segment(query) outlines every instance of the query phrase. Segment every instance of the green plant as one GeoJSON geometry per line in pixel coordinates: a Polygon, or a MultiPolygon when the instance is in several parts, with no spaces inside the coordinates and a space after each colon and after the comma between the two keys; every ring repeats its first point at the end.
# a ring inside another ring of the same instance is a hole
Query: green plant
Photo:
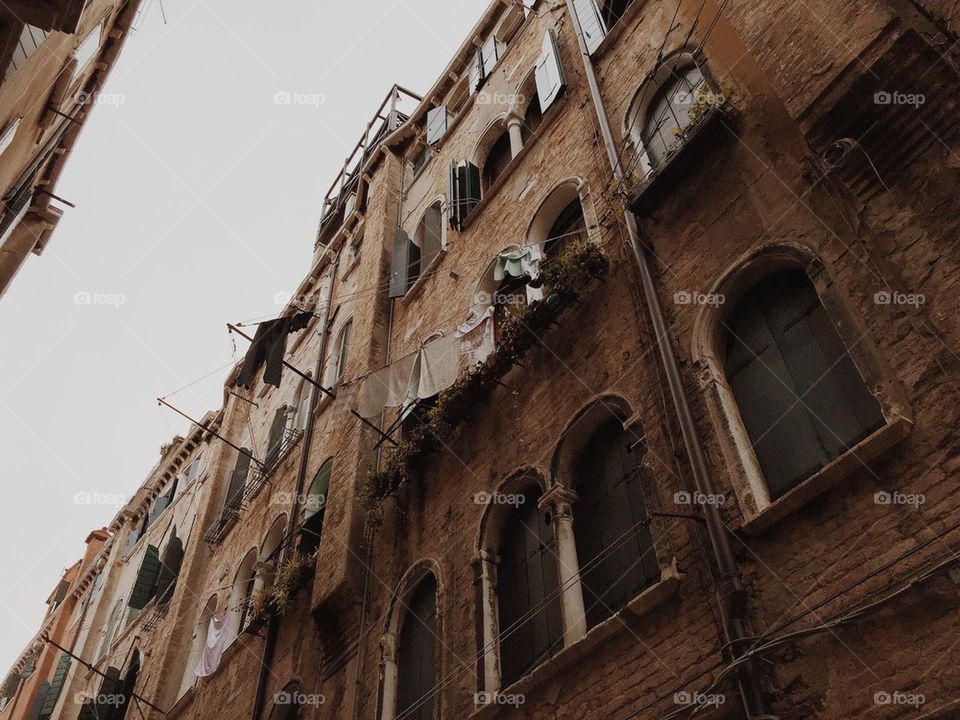
{"type": "Polygon", "coordinates": [[[525,305],[511,305],[498,328],[496,350],[483,366],[467,371],[451,386],[439,394],[435,404],[426,415],[425,421],[413,429],[380,470],[371,475],[374,497],[379,500],[398,495],[420,468],[428,454],[447,442],[477,405],[486,401],[493,389],[518,361],[536,345],[540,337],[556,324],[559,314],[590,280],[603,278],[609,268],[609,260],[600,244],[584,239],[579,239],[568,244],[564,251],[544,268],[541,273],[546,291],[544,299],[525,305]]]}

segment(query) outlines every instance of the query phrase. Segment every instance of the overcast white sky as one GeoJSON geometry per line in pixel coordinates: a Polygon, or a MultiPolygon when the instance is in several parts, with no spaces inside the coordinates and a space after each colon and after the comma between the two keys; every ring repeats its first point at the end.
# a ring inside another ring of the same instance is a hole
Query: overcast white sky
{"type": "MultiPolygon", "coordinates": [[[[48,595],[64,569],[80,557],[87,532],[108,523],[118,508],[107,504],[76,504],[76,492],[130,496],[156,462],[161,444],[189,426],[154,400],[232,362],[232,351],[224,324],[276,314],[275,293],[292,292],[309,268],[322,196],[385,93],[394,82],[423,93],[431,86],[488,3],[484,0],[378,0],[372,3],[293,0],[269,4],[223,0],[164,0],[167,24],[161,18],[159,0],[143,0],[148,8],[104,90],[108,103],[96,108],[56,192],[78,206],[67,211],[43,257],[31,257],[0,304],[3,351],[0,355],[0,454],[5,492],[0,535],[4,584],[0,592],[0,670],[3,674],[39,627],[48,595]],[[319,106],[274,104],[276,92],[312,94],[325,100],[319,106]],[[93,295],[92,304],[77,304],[76,293],[93,295]]],[[[225,368],[170,400],[195,416],[220,405],[225,368]]]]}

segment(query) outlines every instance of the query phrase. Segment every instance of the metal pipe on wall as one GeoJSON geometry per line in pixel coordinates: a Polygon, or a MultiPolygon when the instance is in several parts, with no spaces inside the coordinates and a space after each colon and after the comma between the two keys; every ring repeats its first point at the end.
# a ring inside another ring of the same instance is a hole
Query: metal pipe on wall
{"type": "MultiPolygon", "coordinates": [[[[673,343],[668,333],[669,329],[657,291],[647,251],[641,240],[635,216],[628,208],[624,211],[630,246],[638,266],[644,298],[651,321],[661,361],[667,378],[670,395],[678,419],[685,448],[690,459],[696,490],[706,495],[714,495],[714,485],[707,466],[706,457],[685,392],[673,343]]],[[[746,594],[732,548],[717,507],[711,504],[704,504],[704,517],[711,548],[720,578],[719,605],[726,641],[733,659],[737,659],[747,638],[743,622],[746,600],[746,594]]],[[[611,168],[617,181],[623,177],[613,135],[592,62],[573,0],[566,0],[567,11],[571,18],[580,51],[592,101],[611,168]]],[[[770,717],[761,689],[758,670],[753,662],[746,662],[737,676],[743,706],[748,718],[770,717]]]]}
{"type": "MultiPolygon", "coordinates": [[[[288,559],[293,544],[292,537],[299,514],[300,500],[303,493],[316,421],[316,413],[320,392],[321,376],[327,349],[333,292],[336,280],[341,248],[334,256],[329,267],[330,281],[326,294],[325,305],[321,322],[321,338],[314,369],[314,379],[317,383],[311,383],[309,408],[296,480],[296,488],[294,493],[279,561],[280,566],[288,559]]],[[[260,720],[265,706],[267,680],[278,635],[280,619],[275,616],[271,616],[268,626],[266,639],[262,655],[252,716],[252,720],[260,720]]]]}

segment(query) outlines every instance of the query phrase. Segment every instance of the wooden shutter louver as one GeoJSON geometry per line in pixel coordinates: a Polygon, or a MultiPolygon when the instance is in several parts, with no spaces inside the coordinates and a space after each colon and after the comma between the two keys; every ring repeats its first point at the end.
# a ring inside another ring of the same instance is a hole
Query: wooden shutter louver
{"type": "Polygon", "coordinates": [[[427,116],[426,141],[428,145],[433,145],[439,142],[444,136],[448,127],[449,118],[446,106],[442,105],[428,111],[427,116]]]}
{"type": "Polygon", "coordinates": [[[61,654],[52,679],[50,685],[48,692],[40,712],[42,716],[48,717],[52,715],[54,711],[61,692],[67,678],[72,659],[68,654],[61,654]]]}
{"type": "Polygon", "coordinates": [[[225,514],[234,513],[238,513],[242,505],[244,490],[246,485],[252,457],[248,448],[244,448],[238,453],[238,457],[229,483],[225,500],[224,511],[225,514]]]}
{"type": "Polygon", "coordinates": [[[139,610],[146,606],[155,595],[160,568],[159,553],[158,549],[152,545],[147,545],[128,605],[132,608],[139,610]]]}
{"type": "Polygon", "coordinates": [[[505,526],[499,551],[501,561],[498,571],[498,599],[500,623],[500,651],[503,685],[509,686],[562,646],[563,642],[556,551],[552,529],[538,508],[539,493],[532,491],[526,494],[524,503],[512,510],[505,526]]]}
{"type": "Polygon", "coordinates": [[[766,278],[745,295],[727,321],[728,337],[725,370],[772,499],[777,499],[885,423],[880,405],[868,389],[808,278],[802,271],[785,271],[766,278]]]}
{"type": "Polygon", "coordinates": [[[170,601],[173,595],[183,559],[183,545],[178,535],[173,535],[164,550],[157,584],[157,604],[164,604],[170,601]]]}
{"type": "Polygon", "coordinates": [[[589,568],[581,575],[588,627],[594,627],[622,608],[645,588],[660,578],[660,572],[649,527],[646,523],[647,515],[641,484],[642,468],[640,450],[630,451],[631,438],[618,418],[610,417],[591,436],[575,465],[576,490],[580,497],[574,507],[574,525],[578,560],[581,566],[589,568]]]}
{"type": "Polygon", "coordinates": [[[607,30],[595,0],[574,0],[574,7],[582,30],[588,54],[593,54],[606,36],[607,30]]]}
{"type": "Polygon", "coordinates": [[[28,720],[39,720],[42,708],[44,707],[50,688],[50,683],[44,680],[38,687],[30,711],[26,716],[28,720]]]}
{"type": "Polygon", "coordinates": [[[537,61],[535,69],[535,77],[541,112],[545,113],[555,100],[559,97],[565,86],[565,80],[560,59],[556,33],[552,28],[544,34],[542,46],[542,53],[537,61]]]}
{"type": "Polygon", "coordinates": [[[406,294],[408,287],[408,274],[410,259],[410,250],[411,244],[407,233],[401,229],[397,228],[394,239],[391,261],[391,272],[389,298],[401,297],[406,294]]]}

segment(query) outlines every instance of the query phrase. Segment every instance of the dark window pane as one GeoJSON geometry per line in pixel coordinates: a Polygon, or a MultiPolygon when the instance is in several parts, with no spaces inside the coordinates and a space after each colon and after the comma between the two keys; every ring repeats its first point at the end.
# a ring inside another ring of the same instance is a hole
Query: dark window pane
{"type": "Polygon", "coordinates": [[[397,662],[398,668],[397,716],[402,715],[405,720],[433,720],[434,697],[431,693],[436,683],[437,626],[436,609],[436,579],[429,574],[418,586],[404,609],[406,613],[400,633],[397,662]]]}
{"type": "Polygon", "coordinates": [[[783,271],[767,277],[746,294],[733,311],[727,323],[726,373],[773,499],[778,498],[885,423],[878,401],[869,391],[830,320],[808,278],[800,271],[783,271]]]}
{"type": "Polygon", "coordinates": [[[501,672],[504,686],[508,686],[562,647],[562,632],[556,552],[553,533],[547,522],[545,514],[536,507],[540,494],[528,490],[523,504],[512,510],[504,531],[500,552],[501,560],[498,570],[498,584],[501,672]]]}
{"type": "Polygon", "coordinates": [[[641,484],[641,449],[630,450],[630,436],[616,417],[610,417],[597,430],[588,442],[575,467],[576,490],[580,497],[574,506],[574,525],[588,625],[592,627],[621,609],[647,586],[659,579],[660,573],[649,529],[641,484]]]}

